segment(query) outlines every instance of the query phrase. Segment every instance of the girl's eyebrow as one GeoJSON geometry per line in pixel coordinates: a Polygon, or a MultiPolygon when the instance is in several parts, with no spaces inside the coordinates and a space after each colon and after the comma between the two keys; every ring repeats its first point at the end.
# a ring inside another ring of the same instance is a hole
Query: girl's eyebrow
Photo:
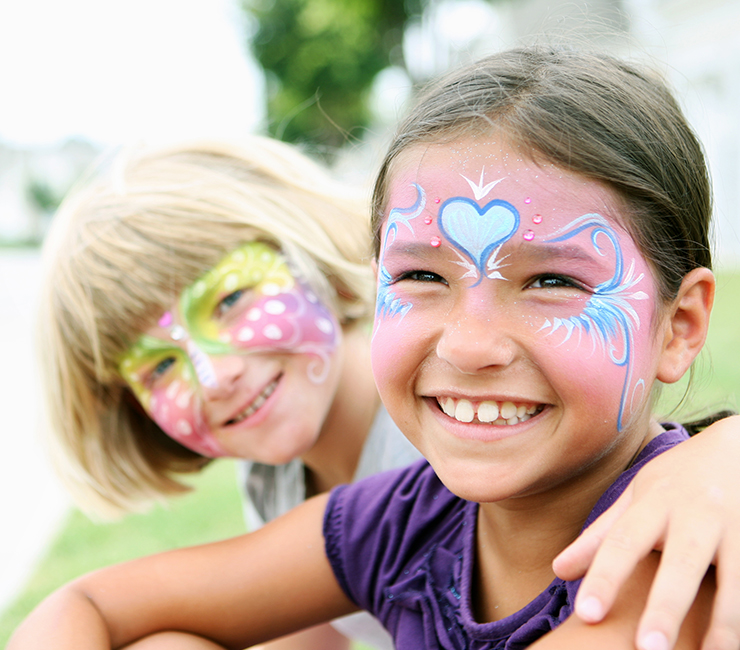
{"type": "Polygon", "coordinates": [[[542,244],[528,243],[519,247],[517,254],[535,259],[538,261],[561,260],[568,261],[578,261],[586,263],[599,268],[610,266],[609,258],[600,256],[597,252],[592,253],[580,246],[572,244],[542,244]]]}
{"type": "Polygon", "coordinates": [[[404,255],[415,258],[427,258],[430,254],[438,256],[444,253],[444,247],[440,246],[435,247],[431,243],[427,243],[412,241],[395,240],[385,248],[385,252],[392,252],[397,255],[404,255]]]}

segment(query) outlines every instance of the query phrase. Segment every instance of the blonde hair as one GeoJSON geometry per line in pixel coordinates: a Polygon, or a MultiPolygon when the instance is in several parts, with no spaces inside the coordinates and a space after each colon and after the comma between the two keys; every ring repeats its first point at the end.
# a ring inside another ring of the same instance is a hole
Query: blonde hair
{"type": "Polygon", "coordinates": [[[165,496],[188,490],[174,474],[199,470],[209,461],[170,439],[143,411],[118,374],[117,363],[122,352],[170,306],[179,293],[239,244],[256,239],[271,242],[286,252],[344,325],[370,317],[374,285],[368,263],[369,233],[366,217],[366,200],[330,178],[323,169],[286,144],[255,136],[240,148],[220,143],[202,143],[134,153],[124,152],[69,194],[58,211],[45,245],[39,341],[52,451],[57,468],[79,506],[89,512],[106,516],[137,509],[165,496]]]}

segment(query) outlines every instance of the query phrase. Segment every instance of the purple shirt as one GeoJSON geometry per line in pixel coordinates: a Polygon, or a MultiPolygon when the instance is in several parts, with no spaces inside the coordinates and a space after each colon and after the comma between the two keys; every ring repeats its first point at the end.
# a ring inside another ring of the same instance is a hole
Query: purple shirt
{"type": "MultiPolygon", "coordinates": [[[[481,624],[474,620],[471,600],[476,521],[478,504],[458,498],[443,486],[426,461],[420,461],[407,468],[383,473],[348,486],[333,489],[325,514],[324,529],[326,552],[339,584],[354,603],[375,615],[393,636],[397,650],[441,649],[450,650],[514,649],[525,648],[569,617],[580,581],[566,582],[556,578],[549,587],[521,610],[499,621],[481,624]]],[[[667,431],[650,442],[626,471],[621,474],[599,500],[586,521],[587,527],[618,498],[641,467],[654,457],[689,437],[680,425],[666,424],[667,431]]]]}

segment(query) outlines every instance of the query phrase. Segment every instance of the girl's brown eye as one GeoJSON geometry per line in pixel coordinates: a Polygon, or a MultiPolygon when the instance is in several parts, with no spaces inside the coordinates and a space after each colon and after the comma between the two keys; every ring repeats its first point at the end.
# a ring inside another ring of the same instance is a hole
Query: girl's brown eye
{"type": "Polygon", "coordinates": [[[420,270],[417,270],[404,273],[399,277],[397,281],[408,280],[425,283],[438,283],[447,284],[447,281],[441,276],[433,272],[420,270]]]}
{"type": "Polygon", "coordinates": [[[230,308],[234,306],[244,294],[246,290],[240,289],[229,294],[220,301],[216,308],[216,313],[218,316],[222,316],[227,313],[230,308]]]}
{"type": "Polygon", "coordinates": [[[155,366],[150,375],[150,379],[154,381],[162,377],[176,361],[175,357],[167,357],[161,361],[155,366]]]}
{"type": "Polygon", "coordinates": [[[530,288],[541,288],[546,289],[553,288],[569,288],[582,289],[583,287],[570,278],[561,275],[553,274],[545,274],[534,279],[530,284],[530,288]]]}

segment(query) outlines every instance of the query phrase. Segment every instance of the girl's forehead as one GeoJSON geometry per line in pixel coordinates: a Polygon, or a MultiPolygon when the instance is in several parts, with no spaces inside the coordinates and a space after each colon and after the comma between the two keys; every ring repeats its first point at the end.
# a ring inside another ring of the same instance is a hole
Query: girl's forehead
{"type": "Polygon", "coordinates": [[[399,156],[392,170],[386,212],[400,205],[409,205],[415,193],[415,184],[423,187],[428,199],[426,206],[430,209],[451,197],[465,197],[482,204],[495,198],[504,199],[515,205],[528,206],[536,205],[539,210],[548,212],[552,216],[562,213],[585,212],[596,212],[618,224],[623,223],[620,200],[614,191],[604,184],[545,162],[533,160],[530,155],[502,139],[468,138],[440,144],[420,144],[410,147],[399,156]]]}

